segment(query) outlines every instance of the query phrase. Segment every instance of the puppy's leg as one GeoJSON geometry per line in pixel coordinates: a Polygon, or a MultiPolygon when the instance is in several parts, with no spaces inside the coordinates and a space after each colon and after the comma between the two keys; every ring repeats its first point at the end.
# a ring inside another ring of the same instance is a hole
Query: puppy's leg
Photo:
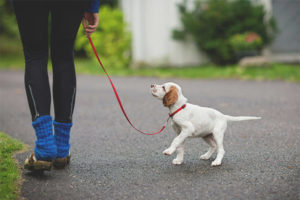
{"type": "MultiPolygon", "coordinates": [[[[172,163],[175,165],[179,165],[182,164],[184,156],[184,141],[182,144],[178,146],[177,151],[177,156],[173,161],[172,163]]],[[[172,123],[172,126],[174,130],[178,137],[179,133],[180,135],[181,129],[178,125],[177,125],[174,123],[172,123]]]]}
{"type": "Polygon", "coordinates": [[[186,138],[190,136],[189,132],[183,131],[174,139],[169,148],[162,152],[164,153],[162,154],[169,155],[173,154],[178,147],[184,142],[186,138]]]}
{"type": "Polygon", "coordinates": [[[184,142],[178,146],[177,150],[177,154],[176,158],[171,162],[175,165],[179,165],[182,164],[184,157],[184,142]]]}
{"type": "Polygon", "coordinates": [[[217,149],[218,151],[216,159],[213,161],[211,165],[213,166],[217,166],[221,165],[222,161],[223,158],[225,153],[223,145],[223,141],[224,135],[227,125],[227,124],[228,123],[224,122],[222,123],[216,127],[213,133],[213,135],[217,145],[217,149]]]}
{"type": "Polygon", "coordinates": [[[215,151],[217,147],[217,146],[212,134],[209,135],[204,137],[203,136],[203,140],[210,146],[207,152],[204,154],[200,156],[200,159],[207,160],[210,158],[215,151]]]}

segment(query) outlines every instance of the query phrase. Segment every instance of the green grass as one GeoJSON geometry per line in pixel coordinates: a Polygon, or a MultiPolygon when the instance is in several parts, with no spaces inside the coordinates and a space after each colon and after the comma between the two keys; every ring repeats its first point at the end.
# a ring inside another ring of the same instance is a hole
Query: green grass
{"type": "Polygon", "coordinates": [[[23,70],[24,68],[24,58],[21,56],[8,55],[6,56],[0,55],[0,69],[4,69],[19,70],[23,70]]]}
{"type": "Polygon", "coordinates": [[[0,132],[0,199],[11,200],[17,199],[19,194],[19,186],[21,175],[20,177],[20,172],[15,161],[13,157],[14,152],[19,151],[25,149],[25,147],[21,142],[10,137],[2,132],[0,132]]]}
{"type": "MultiPolygon", "coordinates": [[[[207,65],[196,67],[172,68],[163,67],[153,68],[131,69],[111,69],[110,66],[105,66],[109,74],[115,76],[146,76],[164,78],[171,78],[175,77],[179,78],[196,79],[200,78],[203,79],[232,79],[255,80],[278,80],[293,81],[300,82],[300,65],[277,64],[275,63],[268,66],[260,67],[254,67],[242,68],[235,65],[231,65],[223,67],[211,65],[207,65]]],[[[98,63],[91,59],[76,59],[76,69],[77,73],[82,74],[86,74],[103,75],[104,73],[100,67],[98,63]]],[[[24,62],[23,57],[19,56],[0,56],[0,69],[10,69],[17,70],[24,69],[24,62]]]]}
{"type": "Polygon", "coordinates": [[[0,35],[0,55],[16,55],[21,56],[22,54],[22,47],[21,42],[19,38],[11,38],[6,36],[0,35]]]}
{"type": "MultiPolygon", "coordinates": [[[[146,76],[164,78],[171,78],[175,77],[179,78],[196,79],[200,78],[203,79],[233,79],[256,80],[278,80],[295,81],[300,82],[300,65],[276,64],[270,64],[272,65],[261,67],[255,67],[241,68],[236,65],[232,65],[224,67],[216,66],[212,65],[208,65],[196,67],[172,68],[163,67],[153,68],[131,69],[124,69],[118,70],[114,69],[110,69],[109,66],[105,66],[107,70],[110,75],[123,76],[146,76]]],[[[76,60],[76,72],[84,74],[104,74],[102,69],[97,63],[92,60],[76,60]]]]}

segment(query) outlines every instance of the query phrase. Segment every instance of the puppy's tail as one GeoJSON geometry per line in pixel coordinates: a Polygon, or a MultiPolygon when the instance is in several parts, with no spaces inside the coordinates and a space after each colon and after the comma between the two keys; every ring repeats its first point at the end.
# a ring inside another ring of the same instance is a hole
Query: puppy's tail
{"type": "Polygon", "coordinates": [[[226,121],[239,121],[252,120],[256,120],[261,119],[261,117],[249,116],[235,116],[223,115],[226,117],[224,118],[228,120],[226,121]]]}

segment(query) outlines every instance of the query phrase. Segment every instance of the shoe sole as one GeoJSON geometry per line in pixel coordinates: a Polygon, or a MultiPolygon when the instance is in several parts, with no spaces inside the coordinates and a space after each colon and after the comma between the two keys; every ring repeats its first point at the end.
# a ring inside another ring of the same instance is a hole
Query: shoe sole
{"type": "Polygon", "coordinates": [[[70,162],[71,155],[70,157],[70,155],[64,158],[57,158],[53,160],[53,166],[56,168],[61,169],[66,167],[70,162]]]}
{"type": "Polygon", "coordinates": [[[47,161],[35,161],[35,162],[31,164],[27,163],[25,163],[24,168],[24,169],[32,171],[50,171],[52,167],[52,163],[47,161]]]}

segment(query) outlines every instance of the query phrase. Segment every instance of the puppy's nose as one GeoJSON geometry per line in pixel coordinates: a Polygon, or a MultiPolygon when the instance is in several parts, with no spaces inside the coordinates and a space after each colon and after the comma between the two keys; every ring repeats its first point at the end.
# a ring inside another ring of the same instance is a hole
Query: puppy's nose
{"type": "Polygon", "coordinates": [[[156,86],[153,84],[151,84],[151,88],[154,88],[156,86]]]}

